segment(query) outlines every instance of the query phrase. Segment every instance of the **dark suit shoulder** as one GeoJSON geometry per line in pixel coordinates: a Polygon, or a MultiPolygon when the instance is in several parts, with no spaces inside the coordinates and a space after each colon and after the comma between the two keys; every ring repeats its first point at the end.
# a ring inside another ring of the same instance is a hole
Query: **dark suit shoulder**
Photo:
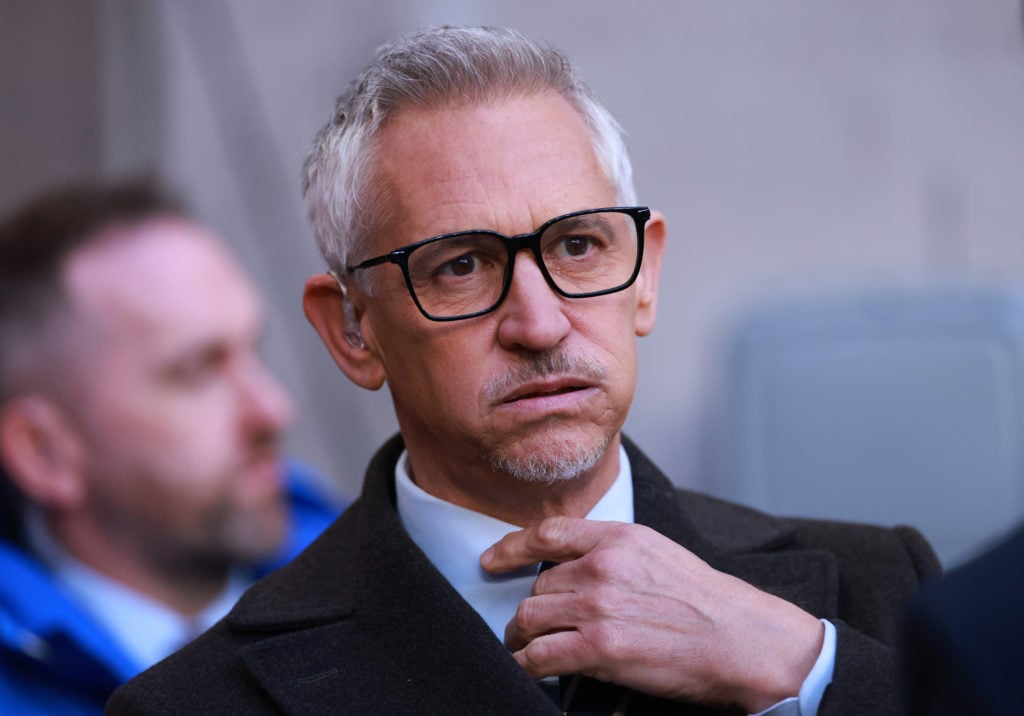
{"type": "Polygon", "coordinates": [[[886,644],[894,645],[899,642],[903,608],[919,587],[922,580],[939,574],[941,570],[937,557],[917,530],[904,526],[890,527],[825,520],[792,519],[797,542],[812,548],[825,550],[835,555],[839,569],[839,612],[844,620],[886,644]]]}
{"type": "Polygon", "coordinates": [[[930,582],[923,587],[918,601],[936,613],[960,620],[974,619],[978,622],[1013,617],[1019,613],[1019,605],[1024,599],[1024,581],[1020,578],[1024,567],[1024,528],[1020,528],[987,551],[949,572],[942,580],[930,582]],[[976,609],[979,594],[1003,595],[1001,599],[990,599],[991,609],[983,611],[976,609]]]}
{"type": "Polygon", "coordinates": [[[926,540],[917,529],[902,524],[890,527],[863,523],[786,517],[785,521],[794,527],[798,540],[832,551],[840,556],[847,556],[866,567],[903,570],[907,568],[912,569],[917,581],[937,576],[941,571],[939,560],[926,540]]]}
{"type": "Polygon", "coordinates": [[[733,551],[805,548],[825,550],[835,555],[844,563],[872,562],[881,569],[912,570],[917,581],[939,575],[941,567],[935,553],[920,532],[912,527],[901,525],[890,527],[870,524],[819,519],[775,516],[753,508],[706,494],[680,488],[675,491],[681,508],[701,533],[717,546],[733,551]]]}
{"type": "Polygon", "coordinates": [[[1024,581],[1020,578],[1024,563],[1024,528],[991,550],[952,571],[942,579],[925,584],[908,609],[905,672],[908,678],[911,712],[915,714],[1018,714],[1024,697],[1020,679],[1020,665],[1024,659],[1024,621],[1019,616],[1024,597],[1024,581]]]}

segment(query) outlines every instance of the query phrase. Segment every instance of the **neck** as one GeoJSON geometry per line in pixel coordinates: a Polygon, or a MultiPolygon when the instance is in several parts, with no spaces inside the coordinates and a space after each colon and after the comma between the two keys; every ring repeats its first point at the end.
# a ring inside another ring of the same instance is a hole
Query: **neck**
{"type": "Polygon", "coordinates": [[[439,456],[436,449],[419,449],[414,445],[407,444],[410,474],[414,482],[426,492],[440,499],[521,527],[527,527],[552,516],[585,517],[612,485],[619,473],[619,438],[617,435],[609,444],[600,460],[593,468],[573,478],[559,479],[551,482],[521,479],[495,469],[477,460],[470,465],[439,456]]]}
{"type": "Polygon", "coordinates": [[[60,547],[69,555],[91,569],[161,604],[187,618],[197,615],[220,594],[227,582],[229,565],[222,561],[184,560],[145,554],[128,546],[128,540],[117,540],[105,532],[94,529],[90,523],[68,519],[49,518],[47,524],[50,534],[60,547]]]}

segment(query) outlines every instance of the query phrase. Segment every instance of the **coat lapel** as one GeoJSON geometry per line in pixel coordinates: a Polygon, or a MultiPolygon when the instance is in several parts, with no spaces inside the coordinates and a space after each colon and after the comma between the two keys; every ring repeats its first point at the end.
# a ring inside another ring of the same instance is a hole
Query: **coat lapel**
{"type": "Polygon", "coordinates": [[[305,553],[249,591],[227,620],[231,628],[259,636],[241,650],[241,658],[250,673],[284,713],[338,712],[355,713],[557,713],[552,703],[519,666],[478,615],[449,584],[405,533],[395,512],[392,475],[402,445],[391,440],[370,465],[362,496],[305,553]]]}

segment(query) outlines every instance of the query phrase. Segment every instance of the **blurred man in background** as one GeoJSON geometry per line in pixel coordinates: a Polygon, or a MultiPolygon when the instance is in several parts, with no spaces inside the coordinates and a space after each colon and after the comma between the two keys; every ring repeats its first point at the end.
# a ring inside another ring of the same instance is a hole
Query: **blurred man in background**
{"type": "Polygon", "coordinates": [[[260,300],[249,278],[215,235],[190,219],[180,206],[151,182],[74,186],[37,198],[0,224],[0,459],[4,509],[0,521],[0,704],[10,713],[97,713],[115,686],[176,650],[227,612],[252,580],[288,560],[337,515],[340,505],[323,495],[324,484],[298,466],[283,463],[279,453],[282,434],[293,418],[293,401],[265,366],[259,352],[264,320],[260,300]]]}

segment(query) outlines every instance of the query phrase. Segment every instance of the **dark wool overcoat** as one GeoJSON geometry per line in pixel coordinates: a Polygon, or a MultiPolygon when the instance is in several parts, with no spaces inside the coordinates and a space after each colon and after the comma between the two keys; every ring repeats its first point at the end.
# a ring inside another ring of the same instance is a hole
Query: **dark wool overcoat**
{"type": "MultiPolygon", "coordinates": [[[[368,468],[362,495],[325,533],[290,564],[251,587],[228,616],[186,648],[143,673],[117,691],[108,704],[108,714],[560,714],[543,690],[522,670],[473,609],[456,592],[406,534],[395,511],[394,472],[403,444],[397,436],[382,447],[368,468]]],[[[897,646],[902,610],[922,578],[940,570],[933,551],[915,530],[774,517],[690,491],[678,490],[628,439],[623,438],[634,477],[635,520],[671,538],[714,566],[794,603],[818,617],[832,620],[838,629],[834,678],[823,700],[819,716],[900,714],[897,646]]],[[[711,714],[732,712],[635,696],[629,713],[711,714]]]]}

